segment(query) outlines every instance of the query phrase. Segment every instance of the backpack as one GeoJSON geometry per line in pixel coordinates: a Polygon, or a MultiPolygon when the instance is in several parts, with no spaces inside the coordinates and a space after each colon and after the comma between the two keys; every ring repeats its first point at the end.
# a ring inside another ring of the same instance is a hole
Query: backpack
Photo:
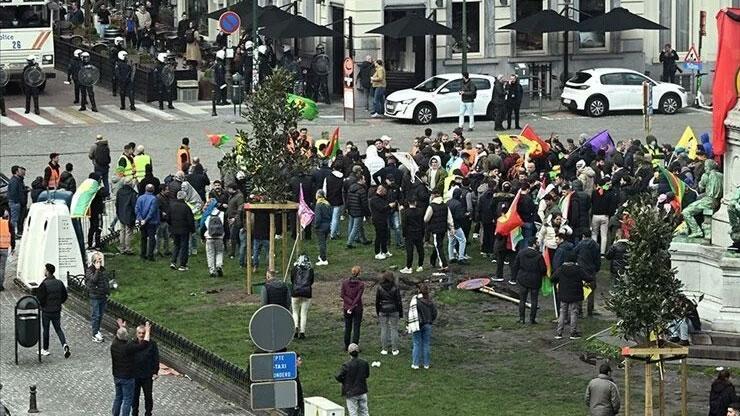
{"type": "Polygon", "coordinates": [[[185,32],[185,39],[187,43],[191,43],[195,42],[194,31],[195,30],[190,29],[185,32]]]}
{"type": "Polygon", "coordinates": [[[211,215],[208,221],[207,229],[211,238],[222,238],[225,234],[224,225],[219,215],[211,215]]]}

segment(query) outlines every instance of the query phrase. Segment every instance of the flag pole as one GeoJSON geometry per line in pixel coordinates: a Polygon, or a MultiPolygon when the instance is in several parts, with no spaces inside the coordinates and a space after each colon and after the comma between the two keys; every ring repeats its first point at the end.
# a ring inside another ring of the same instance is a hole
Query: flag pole
{"type": "MultiPolygon", "coordinates": [[[[299,240],[299,236],[297,234],[287,263],[288,266],[291,264],[293,256],[299,240]]],[[[286,266],[284,272],[283,282],[287,281],[288,269],[290,268],[286,266]]]]}

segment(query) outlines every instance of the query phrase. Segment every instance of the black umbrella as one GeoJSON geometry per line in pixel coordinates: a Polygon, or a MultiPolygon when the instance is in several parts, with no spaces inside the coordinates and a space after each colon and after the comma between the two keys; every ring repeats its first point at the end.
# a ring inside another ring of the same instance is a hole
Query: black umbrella
{"type": "Polygon", "coordinates": [[[507,29],[514,30],[519,32],[535,34],[541,33],[567,31],[578,31],[578,22],[562,15],[551,9],[546,9],[539,12],[516,21],[501,27],[498,29],[507,29]]]}
{"type": "MultiPolygon", "coordinates": [[[[231,11],[235,12],[239,15],[241,19],[243,24],[251,20],[252,10],[252,3],[258,0],[243,0],[238,3],[225,7],[210,13],[206,16],[210,19],[218,20],[223,13],[227,11],[231,11]]],[[[261,9],[258,5],[258,10],[261,9]]]]}
{"type": "Polygon", "coordinates": [[[668,30],[668,28],[633,13],[622,7],[617,7],[602,15],[591,18],[582,22],[578,26],[578,30],[582,32],[610,32],[636,29],[653,30],[668,30]]]}
{"type": "Polygon", "coordinates": [[[265,25],[264,34],[274,39],[297,38],[320,37],[328,37],[341,35],[339,33],[326,27],[314,23],[301,16],[297,16],[292,19],[287,19],[276,23],[265,25]]]}
{"type": "MultiPolygon", "coordinates": [[[[276,6],[268,6],[262,7],[258,6],[257,11],[257,21],[258,26],[263,27],[273,24],[288,21],[288,22],[299,23],[297,19],[299,17],[283,9],[276,6]]],[[[243,0],[243,1],[210,13],[206,16],[211,19],[218,20],[223,13],[227,11],[231,11],[235,12],[240,16],[242,26],[246,28],[251,28],[252,24],[252,2],[258,0],[243,0]]]]}
{"type": "Polygon", "coordinates": [[[402,38],[412,36],[437,35],[452,35],[453,31],[449,28],[426,18],[415,14],[409,14],[402,18],[378,27],[367,32],[368,33],[380,34],[394,38],[402,38]]]}

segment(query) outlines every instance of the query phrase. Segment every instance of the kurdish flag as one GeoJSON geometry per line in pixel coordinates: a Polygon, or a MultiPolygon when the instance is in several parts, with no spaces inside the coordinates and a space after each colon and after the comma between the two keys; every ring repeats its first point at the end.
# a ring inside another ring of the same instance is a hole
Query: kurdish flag
{"type": "Polygon", "coordinates": [[[231,141],[231,137],[227,135],[221,134],[209,134],[207,136],[210,143],[213,147],[220,148],[222,145],[231,141]]]}
{"type": "Polygon", "coordinates": [[[500,134],[498,137],[507,153],[514,153],[518,150],[523,150],[525,153],[533,155],[540,155],[544,152],[541,139],[537,138],[539,141],[520,135],[514,135],[500,134]]]}
{"type": "Polygon", "coordinates": [[[551,281],[552,273],[552,267],[550,257],[550,249],[544,246],[544,250],[542,254],[547,269],[546,276],[543,280],[540,292],[543,296],[550,296],[553,292],[553,286],[551,281]]]}
{"type": "Polygon", "coordinates": [[[332,133],[331,137],[328,143],[325,147],[323,151],[324,157],[329,158],[335,158],[339,150],[340,145],[339,144],[339,127],[337,127],[332,133]]]}
{"type": "Polygon", "coordinates": [[[71,206],[70,212],[71,218],[82,218],[89,217],[89,208],[96,194],[101,188],[101,183],[91,178],[87,178],[78,186],[72,198],[70,206],[71,206]]]}
{"type": "Polygon", "coordinates": [[[574,192],[575,191],[570,191],[565,196],[561,197],[558,206],[563,217],[563,218],[567,219],[568,217],[571,199],[574,192]]]}
{"type": "MultiPolygon", "coordinates": [[[[527,123],[520,133],[520,136],[525,138],[535,143],[533,146],[534,149],[529,152],[533,156],[539,156],[549,152],[550,148],[549,144],[541,139],[527,123]]],[[[532,149],[532,146],[529,147],[532,149]]]]}
{"type": "Polygon", "coordinates": [[[288,93],[287,96],[287,104],[295,106],[299,110],[300,114],[304,119],[309,120],[313,120],[318,116],[319,112],[316,102],[308,98],[288,93]]]}
{"type": "Polygon", "coordinates": [[[507,247],[513,249],[523,238],[521,226],[522,226],[523,222],[517,211],[518,204],[520,196],[520,192],[517,193],[506,213],[500,216],[497,220],[495,230],[495,234],[508,237],[507,242],[507,247]]]}
{"type": "Polygon", "coordinates": [[[682,208],[683,206],[683,201],[685,194],[686,188],[686,184],[674,174],[661,165],[657,165],[661,174],[665,176],[671,189],[679,203],[682,208]]]}

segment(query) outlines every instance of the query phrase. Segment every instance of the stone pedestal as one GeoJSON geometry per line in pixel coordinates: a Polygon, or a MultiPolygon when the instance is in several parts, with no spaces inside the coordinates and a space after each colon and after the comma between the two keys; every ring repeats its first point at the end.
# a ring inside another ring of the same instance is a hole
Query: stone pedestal
{"type": "MultiPolygon", "coordinates": [[[[740,187],[740,100],[737,105],[729,114],[725,121],[728,136],[727,149],[723,159],[724,173],[724,180],[723,189],[726,196],[732,194],[738,185],[740,187]]],[[[730,230],[727,210],[727,206],[723,204],[719,210],[714,214],[712,224],[712,244],[724,247],[731,245],[731,242],[729,234],[730,230]]]]}

